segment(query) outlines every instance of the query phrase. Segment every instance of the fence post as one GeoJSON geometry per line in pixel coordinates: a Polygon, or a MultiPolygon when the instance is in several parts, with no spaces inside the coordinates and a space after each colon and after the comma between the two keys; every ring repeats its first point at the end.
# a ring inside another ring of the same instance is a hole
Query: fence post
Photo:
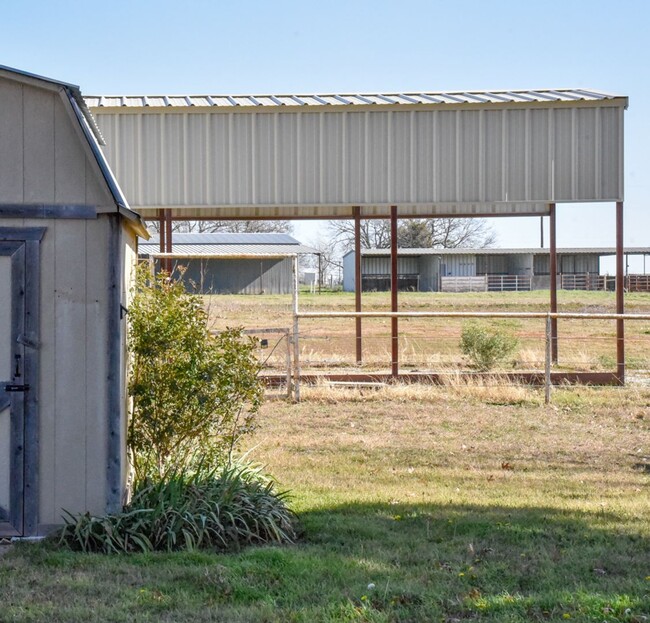
{"type": "Polygon", "coordinates": [[[287,399],[290,399],[292,394],[293,389],[292,384],[292,372],[291,349],[291,345],[292,343],[290,330],[288,328],[285,330],[286,348],[286,371],[287,377],[286,381],[287,385],[287,399]]]}
{"type": "Polygon", "coordinates": [[[551,396],[551,357],[552,349],[551,351],[552,335],[552,325],[551,316],[549,312],[546,319],[545,342],[545,404],[549,404],[551,396]]]}
{"type": "Polygon", "coordinates": [[[293,271],[293,337],[294,359],[294,398],[296,402],[300,402],[300,364],[299,329],[298,306],[298,256],[294,256],[292,265],[293,271]]]}

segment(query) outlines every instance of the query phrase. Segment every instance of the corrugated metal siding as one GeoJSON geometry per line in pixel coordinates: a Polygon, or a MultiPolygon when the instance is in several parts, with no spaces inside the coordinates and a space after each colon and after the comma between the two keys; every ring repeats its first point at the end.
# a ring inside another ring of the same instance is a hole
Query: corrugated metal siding
{"type": "Polygon", "coordinates": [[[454,255],[452,256],[444,256],[441,260],[441,276],[476,276],[476,258],[472,255],[454,255]]]}
{"type": "MultiPolygon", "coordinates": [[[[391,271],[391,262],[390,257],[362,257],[362,275],[390,275],[391,271]]],[[[398,257],[398,275],[409,275],[419,274],[419,257],[398,257]]],[[[354,270],[354,257],[352,254],[352,270],[354,270]]]]}
{"type": "Polygon", "coordinates": [[[558,268],[560,273],[568,274],[575,273],[598,273],[599,269],[599,260],[597,256],[587,255],[560,255],[558,258],[558,268]]]}
{"type": "Polygon", "coordinates": [[[534,258],[533,271],[535,275],[550,275],[550,259],[549,255],[535,255],[534,258]]]}
{"type": "Polygon", "coordinates": [[[218,294],[288,294],[292,292],[292,261],[290,257],[286,259],[263,259],[257,260],[243,259],[221,260],[200,260],[196,259],[188,260],[179,259],[175,262],[175,266],[182,266],[186,268],[183,279],[188,290],[194,292],[218,294]]]}
{"type": "MultiPolygon", "coordinates": [[[[572,107],[487,110],[380,110],[319,112],[214,112],[210,109],[187,113],[157,111],[132,113],[95,108],[97,122],[106,139],[106,155],[132,206],[150,217],[147,207],[176,207],[179,214],[183,206],[239,208],[243,216],[316,216],[335,213],[330,207],[399,205],[401,214],[419,213],[417,207],[441,204],[510,202],[611,201],[623,199],[622,161],[623,107],[606,103],[572,107]],[[310,209],[296,213],[295,206],[306,206],[310,209]]],[[[481,208],[456,205],[458,213],[481,208]]]]}
{"type": "Polygon", "coordinates": [[[434,256],[422,256],[420,259],[420,276],[419,285],[420,291],[437,291],[439,288],[439,258],[434,256]]]}
{"type": "Polygon", "coordinates": [[[508,260],[506,255],[476,255],[476,275],[482,275],[489,274],[493,275],[508,274],[508,260]]]}
{"type": "MultiPolygon", "coordinates": [[[[598,274],[600,265],[599,256],[596,254],[580,254],[576,255],[572,254],[558,254],[558,273],[565,274],[572,274],[589,273],[598,274]]],[[[548,275],[550,272],[550,259],[548,255],[535,255],[534,260],[534,275],[548,275]]]]}

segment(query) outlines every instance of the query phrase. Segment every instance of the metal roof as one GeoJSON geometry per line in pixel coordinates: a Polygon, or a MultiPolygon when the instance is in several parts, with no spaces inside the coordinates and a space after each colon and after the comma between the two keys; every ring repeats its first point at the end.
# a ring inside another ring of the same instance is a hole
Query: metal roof
{"type": "MultiPolygon", "coordinates": [[[[181,245],[194,245],[198,244],[209,245],[231,245],[235,244],[266,245],[270,244],[275,245],[301,245],[299,241],[290,235],[285,233],[236,233],[226,232],[178,233],[174,232],[173,237],[173,242],[174,246],[181,245]]],[[[148,244],[159,244],[159,239],[158,234],[153,234],[148,244]]]]}
{"type": "Polygon", "coordinates": [[[113,96],[97,95],[85,96],[86,103],[91,108],[113,108],[117,107],[134,108],[249,107],[326,106],[447,105],[462,105],[519,104],[565,102],[569,103],[588,102],[626,98],[622,96],[589,89],[560,88],[556,89],[477,91],[429,92],[403,93],[374,93],[263,95],[119,95],[113,96]]]}
{"type": "MultiPolygon", "coordinates": [[[[461,248],[398,248],[398,256],[447,255],[520,255],[524,254],[541,255],[548,255],[551,249],[544,248],[461,248]]],[[[563,255],[581,255],[594,254],[603,256],[616,254],[616,247],[584,247],[582,248],[558,248],[557,253],[563,255]]],[[[390,248],[382,249],[361,249],[361,255],[371,257],[390,257],[390,248]]],[[[624,247],[624,253],[630,255],[650,255],[650,247],[624,247]]],[[[355,252],[349,251],[346,256],[355,252]]]]}
{"type": "Polygon", "coordinates": [[[138,249],[139,255],[171,257],[202,257],[209,258],[214,257],[245,256],[263,257],[270,256],[274,257],[304,254],[318,254],[316,249],[302,245],[275,245],[267,244],[263,245],[241,244],[205,245],[201,244],[189,245],[174,245],[172,253],[161,253],[158,245],[146,244],[141,243],[138,249]]]}
{"type": "Polygon", "coordinates": [[[236,255],[259,256],[280,256],[319,253],[316,249],[302,244],[290,235],[282,233],[238,233],[218,232],[216,233],[174,233],[173,240],[173,250],[171,254],[161,253],[159,249],[159,239],[157,235],[153,237],[147,242],[139,244],[139,251],[140,255],[183,257],[222,257],[236,255]]]}

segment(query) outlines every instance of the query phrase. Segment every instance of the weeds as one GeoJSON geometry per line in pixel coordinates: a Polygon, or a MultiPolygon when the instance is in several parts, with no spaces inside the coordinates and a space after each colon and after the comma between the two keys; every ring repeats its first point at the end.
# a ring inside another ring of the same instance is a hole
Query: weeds
{"type": "Polygon", "coordinates": [[[491,370],[497,364],[504,361],[514,352],[518,345],[518,340],[501,328],[490,329],[475,322],[470,322],[463,326],[460,344],[462,353],[468,357],[475,368],[483,372],[491,370]]]}

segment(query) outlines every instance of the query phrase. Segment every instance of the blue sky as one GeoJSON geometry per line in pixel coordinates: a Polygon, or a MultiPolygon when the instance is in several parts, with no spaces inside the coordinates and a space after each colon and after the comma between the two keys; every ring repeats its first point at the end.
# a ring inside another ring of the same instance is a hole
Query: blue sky
{"type": "MultiPolygon", "coordinates": [[[[242,93],[412,91],[561,87],[592,88],[630,96],[630,107],[626,115],[626,245],[650,246],[650,2],[639,0],[608,2],[598,0],[528,1],[484,0],[390,2],[378,0],[319,1],[257,0],[114,1],[98,4],[68,0],[12,0],[2,4],[3,35],[0,41],[0,63],[78,84],[86,94],[173,93],[242,93]]],[[[614,205],[562,206],[558,208],[558,245],[614,245],[614,205]]],[[[500,246],[539,245],[539,219],[494,219],[500,246]]],[[[307,239],[314,234],[313,225],[296,231],[307,239]]]]}

